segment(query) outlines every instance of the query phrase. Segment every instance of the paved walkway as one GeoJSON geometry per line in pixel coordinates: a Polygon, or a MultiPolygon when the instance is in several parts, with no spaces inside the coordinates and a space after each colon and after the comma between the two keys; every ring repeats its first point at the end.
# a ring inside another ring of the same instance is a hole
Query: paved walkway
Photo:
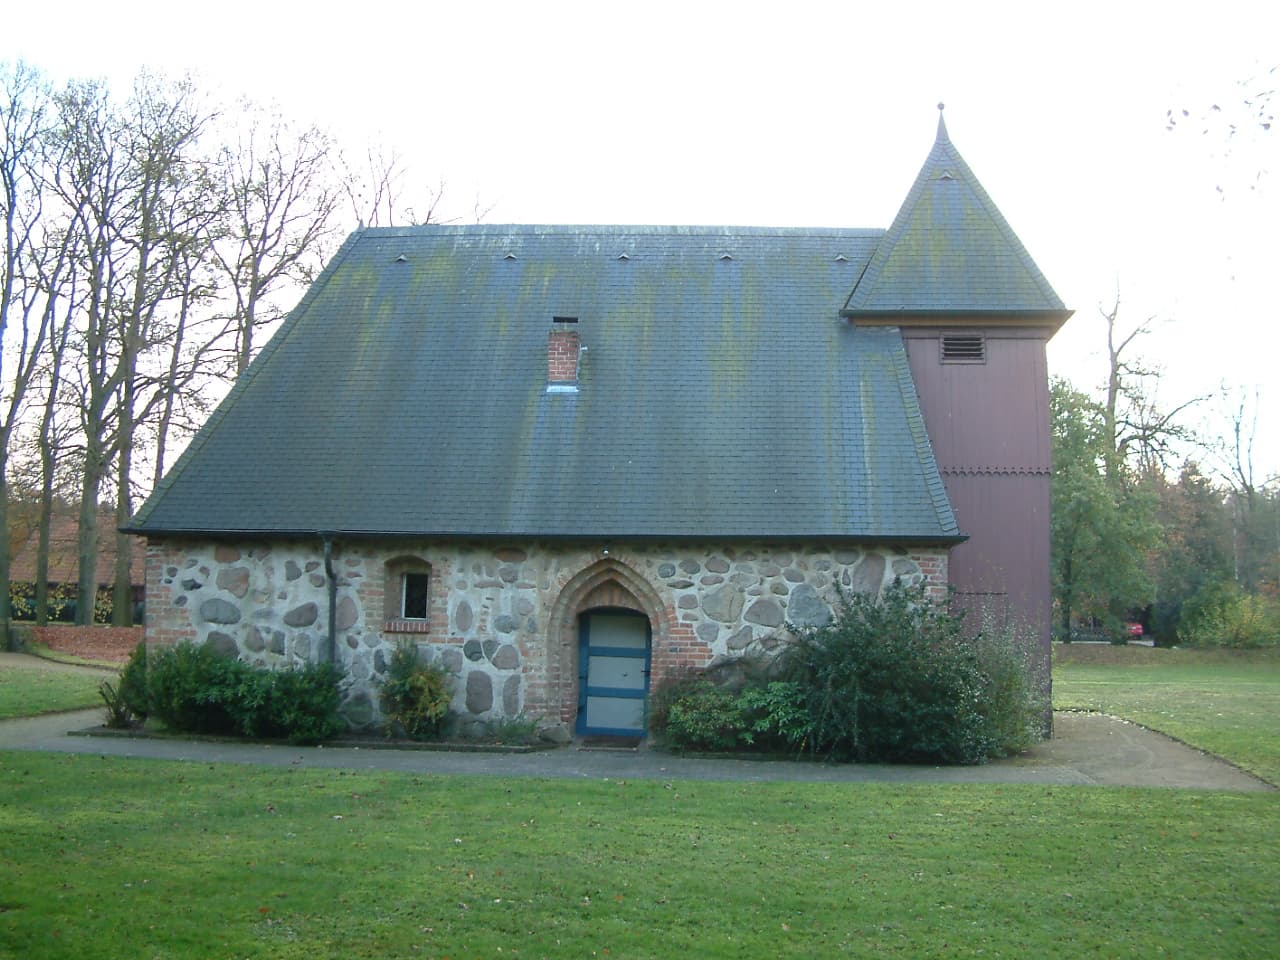
{"type": "MultiPolygon", "coordinates": [[[[103,724],[105,709],[97,708],[0,722],[0,748],[189,761],[454,774],[587,779],[689,779],[759,781],[950,783],[1033,783],[1059,785],[1145,786],[1236,791],[1273,790],[1272,786],[1222,760],[1137,725],[1096,714],[1056,713],[1054,737],[1020,757],[967,767],[884,765],[834,765],[777,761],[684,758],[649,750],[590,750],[576,746],[519,754],[474,753],[325,746],[305,747],[132,737],[73,736],[103,724]]],[[[0,667],[98,673],[103,671],[18,654],[0,653],[0,667]]]]}
{"type": "Polygon", "coordinates": [[[102,723],[103,709],[87,710],[0,722],[0,748],[189,761],[450,774],[583,779],[689,779],[759,781],[953,783],[1143,786],[1242,791],[1275,789],[1230,764],[1138,726],[1098,715],[1056,714],[1056,737],[1018,758],[969,767],[810,764],[779,761],[685,759],[645,749],[629,751],[583,749],[577,746],[520,754],[470,753],[347,747],[304,747],[144,738],[69,736],[102,723]]]}

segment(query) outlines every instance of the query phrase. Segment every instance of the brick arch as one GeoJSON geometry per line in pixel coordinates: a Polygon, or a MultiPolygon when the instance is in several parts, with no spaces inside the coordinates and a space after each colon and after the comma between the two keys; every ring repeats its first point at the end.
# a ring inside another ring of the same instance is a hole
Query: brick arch
{"type": "Polygon", "coordinates": [[[592,589],[580,600],[578,613],[595,608],[605,607],[629,610],[644,614],[646,612],[641,602],[625,587],[615,580],[607,580],[592,589]]]}
{"type": "Polygon", "coordinates": [[[574,575],[564,584],[552,607],[548,622],[548,662],[553,712],[557,706],[562,722],[573,723],[577,709],[578,641],[578,615],[584,611],[599,607],[614,607],[636,611],[648,617],[652,634],[652,645],[655,652],[665,647],[671,631],[673,612],[665,606],[654,587],[636,570],[614,558],[604,558],[589,565],[574,575]]]}

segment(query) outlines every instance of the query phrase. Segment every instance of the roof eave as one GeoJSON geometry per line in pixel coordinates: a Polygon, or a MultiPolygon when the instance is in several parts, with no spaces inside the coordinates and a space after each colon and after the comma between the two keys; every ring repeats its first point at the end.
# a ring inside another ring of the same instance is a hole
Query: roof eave
{"type": "Polygon", "coordinates": [[[1055,332],[1075,311],[1068,309],[1045,309],[1008,311],[947,309],[934,311],[909,309],[889,310],[870,310],[844,307],[839,316],[857,325],[914,327],[927,326],[945,326],[959,322],[996,327],[1003,326],[1035,326],[1051,328],[1055,332]]]}
{"type": "Polygon", "coordinates": [[[139,527],[120,527],[121,532],[153,538],[206,538],[210,539],[271,538],[294,540],[324,538],[339,538],[357,540],[385,539],[394,540],[473,540],[490,541],[539,540],[560,542],[603,541],[623,542],[678,541],[685,542],[713,540],[739,542],[766,540],[861,543],[890,543],[915,546],[955,546],[969,539],[965,534],[819,533],[786,533],[768,532],[723,534],[707,533],[645,532],[535,532],[455,530],[421,531],[399,531],[312,529],[150,529],[139,527]]]}

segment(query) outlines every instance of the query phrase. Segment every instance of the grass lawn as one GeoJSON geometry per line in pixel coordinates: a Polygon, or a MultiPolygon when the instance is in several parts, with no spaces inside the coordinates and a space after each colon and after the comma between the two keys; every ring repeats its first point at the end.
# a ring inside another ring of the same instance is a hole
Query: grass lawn
{"type": "Polygon", "coordinates": [[[1280,899],[1280,796],[1133,789],[514,780],[232,766],[0,752],[0,956],[29,958],[344,957],[810,957],[829,954],[895,957],[1273,957],[1280,899]]]}
{"type": "Polygon", "coordinates": [[[25,667],[0,667],[0,719],[103,705],[98,689],[103,680],[110,678],[100,672],[71,672],[25,667]]]}
{"type": "Polygon", "coordinates": [[[1148,647],[1072,646],[1057,648],[1054,669],[1054,706],[1058,709],[1096,710],[1133,720],[1228,759],[1273,783],[1280,784],[1280,653],[1274,651],[1244,652],[1153,649],[1148,647]]]}

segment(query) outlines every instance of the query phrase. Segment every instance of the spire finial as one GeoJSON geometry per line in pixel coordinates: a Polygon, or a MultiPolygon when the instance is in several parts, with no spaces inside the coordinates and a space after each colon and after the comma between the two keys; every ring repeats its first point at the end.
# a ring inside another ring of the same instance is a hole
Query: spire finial
{"type": "Polygon", "coordinates": [[[939,117],[937,135],[937,142],[949,142],[949,138],[945,123],[943,112],[945,109],[945,103],[940,102],[936,105],[939,112],[939,117]]]}

